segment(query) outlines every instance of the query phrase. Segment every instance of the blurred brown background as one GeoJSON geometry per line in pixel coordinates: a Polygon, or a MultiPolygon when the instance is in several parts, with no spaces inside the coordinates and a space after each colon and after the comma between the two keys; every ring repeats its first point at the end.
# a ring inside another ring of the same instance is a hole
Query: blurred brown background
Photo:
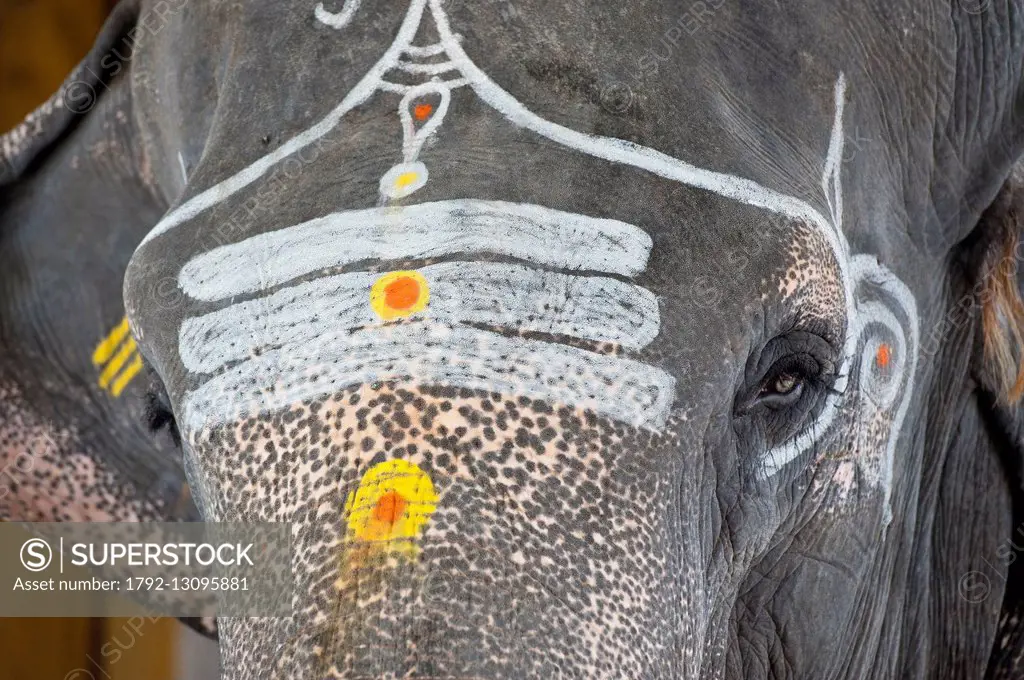
{"type": "Polygon", "coordinates": [[[72,67],[87,53],[108,11],[114,3],[109,0],[0,0],[0,131],[11,128],[55,90],[72,67]]]}
{"type": "MultiPolygon", "coordinates": [[[[179,680],[209,677],[216,664],[215,647],[172,619],[109,619],[0,619],[0,680],[179,680]]],[[[68,72],[88,52],[113,0],[0,0],[0,133],[10,129],[58,88],[68,72]]]]}

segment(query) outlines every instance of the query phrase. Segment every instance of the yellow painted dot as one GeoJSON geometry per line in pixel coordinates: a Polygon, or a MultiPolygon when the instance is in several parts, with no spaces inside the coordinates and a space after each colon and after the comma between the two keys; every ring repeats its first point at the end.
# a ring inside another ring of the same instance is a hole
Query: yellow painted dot
{"type": "Polygon", "coordinates": [[[419,176],[417,172],[406,172],[397,176],[394,183],[396,188],[403,189],[415,183],[419,176]]]}
{"type": "Polygon", "coordinates": [[[380,277],[371,287],[370,302],[373,309],[382,319],[389,320],[409,316],[426,308],[430,295],[428,282],[418,271],[410,270],[391,272],[380,277]]]}
{"type": "Polygon", "coordinates": [[[415,550],[412,540],[419,537],[436,507],[438,499],[431,479],[423,470],[413,463],[402,460],[392,460],[375,465],[364,474],[357,489],[348,495],[346,505],[348,540],[363,543],[388,543],[388,547],[401,551],[415,550]]]}

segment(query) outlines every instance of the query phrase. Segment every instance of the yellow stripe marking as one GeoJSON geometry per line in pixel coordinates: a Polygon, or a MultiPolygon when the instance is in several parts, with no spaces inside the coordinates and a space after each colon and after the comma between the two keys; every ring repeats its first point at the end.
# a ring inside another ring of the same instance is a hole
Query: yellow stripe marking
{"type": "Polygon", "coordinates": [[[97,346],[92,356],[93,363],[102,369],[97,381],[99,387],[109,392],[114,398],[118,397],[144,366],[135,341],[131,334],[128,320],[126,316],[97,346]]]}
{"type": "Polygon", "coordinates": [[[142,369],[143,363],[140,355],[136,352],[132,361],[120,376],[113,384],[110,391],[115,398],[119,397],[122,392],[125,388],[138,373],[142,369]]]}
{"type": "Polygon", "coordinates": [[[103,369],[98,381],[101,388],[106,389],[111,382],[121,369],[125,365],[135,352],[136,346],[133,338],[129,338],[121,347],[118,352],[103,369]]]}
{"type": "Polygon", "coordinates": [[[129,323],[126,316],[121,323],[98,345],[94,352],[92,359],[93,363],[98,366],[103,364],[110,359],[116,349],[130,332],[129,323]]]}

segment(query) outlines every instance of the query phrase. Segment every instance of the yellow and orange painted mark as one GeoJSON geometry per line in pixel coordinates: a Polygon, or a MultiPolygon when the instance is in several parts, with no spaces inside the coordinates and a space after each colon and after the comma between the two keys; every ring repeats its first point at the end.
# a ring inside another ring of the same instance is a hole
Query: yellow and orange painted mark
{"type": "Polygon", "coordinates": [[[128,321],[126,317],[96,346],[92,356],[92,362],[100,371],[97,381],[98,386],[116,398],[120,396],[124,390],[142,369],[143,364],[134,339],[131,335],[128,321]]]}
{"type": "Polygon", "coordinates": [[[385,552],[411,556],[417,553],[416,541],[422,534],[437,506],[438,498],[432,481],[426,472],[413,463],[403,460],[390,460],[373,466],[363,476],[357,489],[348,495],[345,508],[347,520],[347,543],[356,545],[381,548],[385,552]]]}
{"type": "Polygon", "coordinates": [[[370,303],[375,312],[384,320],[392,320],[408,316],[424,310],[427,306],[430,296],[429,283],[419,272],[410,270],[391,272],[383,275],[371,286],[370,303]]]}

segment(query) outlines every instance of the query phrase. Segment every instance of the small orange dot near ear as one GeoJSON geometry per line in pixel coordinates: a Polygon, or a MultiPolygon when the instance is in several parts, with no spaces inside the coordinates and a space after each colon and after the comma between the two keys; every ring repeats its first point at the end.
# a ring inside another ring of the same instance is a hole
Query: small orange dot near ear
{"type": "Polygon", "coordinates": [[[875,359],[877,365],[881,368],[887,368],[891,359],[891,351],[888,344],[883,343],[878,348],[875,359]]]}

